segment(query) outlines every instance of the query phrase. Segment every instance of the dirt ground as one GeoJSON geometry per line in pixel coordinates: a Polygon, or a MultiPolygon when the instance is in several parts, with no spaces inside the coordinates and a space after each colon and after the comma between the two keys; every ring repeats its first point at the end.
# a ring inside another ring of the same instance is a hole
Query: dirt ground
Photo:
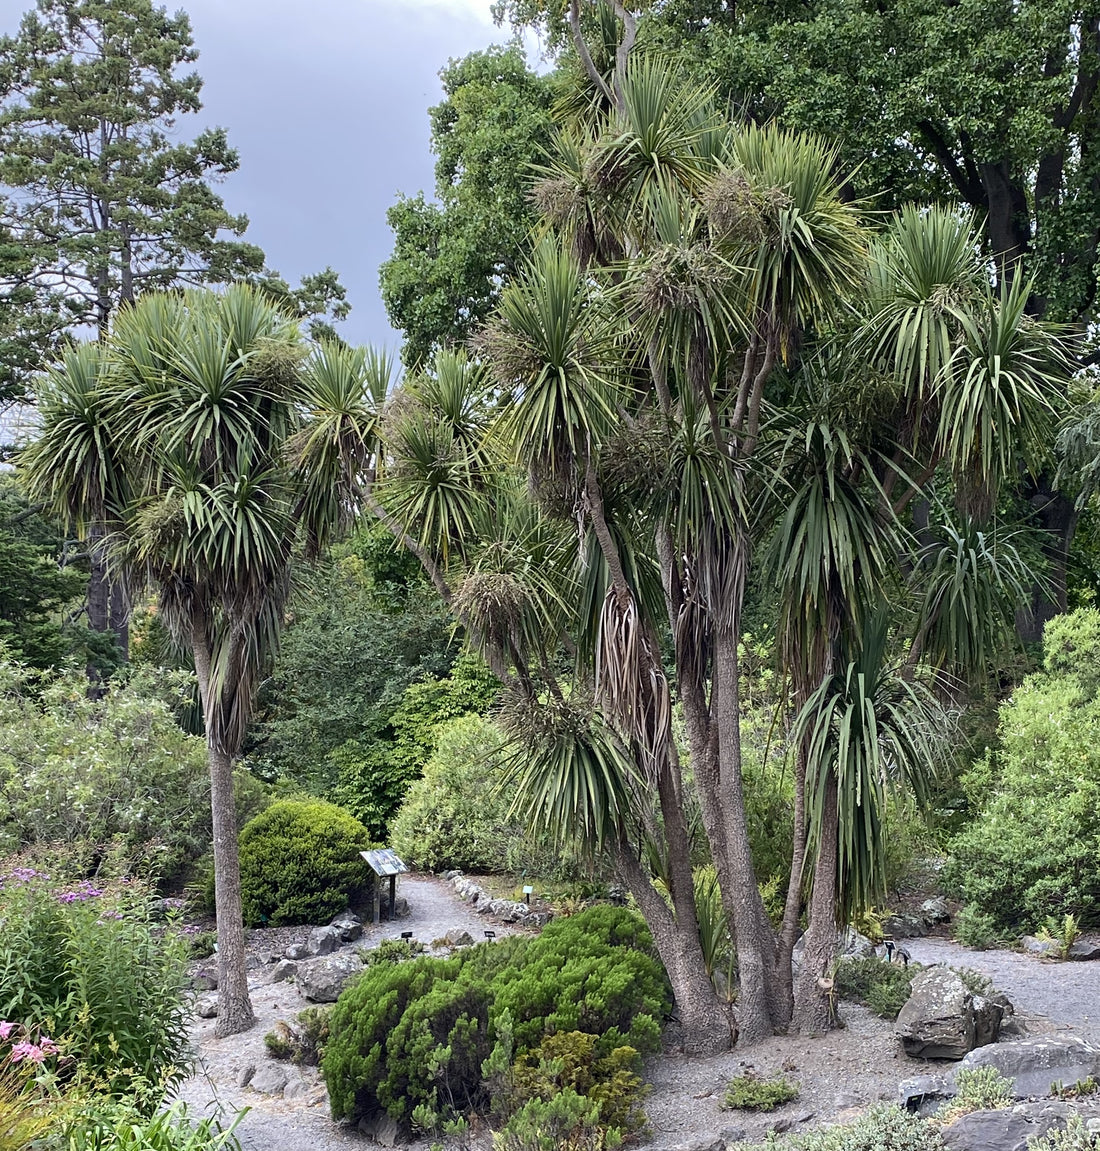
{"type": "MultiPolygon", "coordinates": [[[[822,1038],[776,1037],[754,1047],[708,1058],[691,1058],[669,1052],[649,1059],[646,1071],[653,1088],[646,1104],[652,1134],[645,1146],[654,1151],[697,1145],[716,1138],[759,1140],[770,1130],[797,1130],[850,1119],[873,1101],[895,1098],[899,1081],[928,1069],[926,1064],[904,1057],[888,1023],[853,1005],[844,1005],[845,1028],[822,1038]],[[720,1104],[729,1079],[750,1069],[763,1075],[781,1072],[800,1085],[799,1098],[766,1116],[721,1110],[720,1104]]],[[[248,1034],[214,1039],[214,1020],[195,1019],[191,1038],[200,1057],[199,1072],[184,1084],[179,1094],[194,1110],[228,1116],[249,1107],[236,1132],[244,1148],[259,1151],[334,1151],[338,1148],[377,1146],[355,1130],[330,1119],[324,1087],[315,1069],[292,1069],[286,1099],[238,1085],[247,1068],[271,1069],[262,1038],[279,1019],[291,1020],[306,1004],[292,984],[268,982],[268,968],[255,969],[251,993],[258,1023],[248,1034]]],[[[914,961],[970,967],[990,976],[1011,998],[1029,1033],[1058,1031],[1100,1041],[1100,962],[1058,964],[1004,951],[974,952],[941,937],[906,941],[914,961]]],[[[371,929],[356,946],[372,946],[409,930],[426,945],[453,929],[466,930],[478,941],[488,926],[502,936],[513,929],[475,915],[442,879],[403,876],[400,890],[410,904],[410,916],[371,929]]],[[[308,928],[252,932],[249,950],[258,956],[306,938],[308,928]]],[[[427,1151],[428,1141],[413,1143],[409,1151],[427,1151]]]]}

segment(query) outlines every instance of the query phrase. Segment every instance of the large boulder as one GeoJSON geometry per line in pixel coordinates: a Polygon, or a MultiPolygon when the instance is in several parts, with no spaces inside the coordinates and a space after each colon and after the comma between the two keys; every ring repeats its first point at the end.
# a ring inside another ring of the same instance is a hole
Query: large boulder
{"type": "Polygon", "coordinates": [[[927,925],[922,917],[912,913],[898,912],[887,917],[882,920],[882,931],[885,937],[896,939],[918,938],[927,935],[927,925]]]}
{"type": "Polygon", "coordinates": [[[363,970],[363,963],[355,953],[343,951],[335,954],[314,959],[299,963],[296,975],[296,983],[299,991],[308,1001],[323,1003],[334,1002],[352,977],[363,970]]]}
{"type": "Polygon", "coordinates": [[[1061,944],[1057,940],[1040,938],[1032,935],[1024,935],[1021,939],[1021,945],[1025,952],[1045,958],[1059,958],[1062,950],[1061,944]]]}
{"type": "Polygon", "coordinates": [[[1007,1079],[1014,1080],[1014,1093],[1017,1098],[1048,1095],[1054,1082],[1069,1085],[1091,1077],[1100,1079],[1100,1048],[1077,1037],[1033,1038],[981,1047],[969,1053],[962,1061],[961,1068],[994,1067],[1007,1079]]]}
{"type": "Polygon", "coordinates": [[[1079,940],[1071,944],[1067,953],[1067,958],[1071,960],[1082,961],[1100,960],[1100,944],[1079,940]]]}
{"type": "MultiPolygon", "coordinates": [[[[855,928],[849,926],[837,934],[836,953],[837,957],[870,957],[875,955],[876,951],[875,945],[870,939],[858,932],[855,928]]],[[[804,933],[795,943],[792,956],[792,965],[796,975],[801,969],[806,937],[804,933]]]]}
{"type": "Polygon", "coordinates": [[[994,1043],[1005,1011],[999,1002],[972,994],[958,974],[944,967],[934,965],[919,972],[913,980],[911,996],[899,1014],[894,1029],[906,1054],[917,1058],[960,1060],[980,1043],[994,1043]]]}

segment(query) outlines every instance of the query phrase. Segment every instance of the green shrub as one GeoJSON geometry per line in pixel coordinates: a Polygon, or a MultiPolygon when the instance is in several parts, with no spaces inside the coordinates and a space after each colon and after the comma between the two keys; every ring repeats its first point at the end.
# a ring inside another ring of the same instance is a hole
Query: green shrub
{"type": "Polygon", "coordinates": [[[317,1065],[321,1060],[329,1032],[330,1006],[308,1007],[298,1014],[295,1025],[291,1025],[281,1020],[277,1022],[275,1028],[264,1036],[264,1043],[270,1055],[276,1059],[290,1061],[300,1065],[317,1065]]]}
{"type": "Polygon", "coordinates": [[[724,1100],[724,1107],[729,1109],[768,1112],[796,1098],[800,1088],[783,1077],[760,1077],[750,1074],[733,1078],[728,1086],[724,1100]]]}
{"type": "MultiPolygon", "coordinates": [[[[876,1104],[852,1122],[822,1128],[786,1139],[784,1145],[792,1151],[944,1151],[944,1144],[936,1128],[918,1116],[891,1104],[876,1104]]],[[[775,1143],[770,1141],[763,1146],[769,1151],[775,1151],[775,1143]]]]}
{"type": "Polygon", "coordinates": [[[523,1105],[493,1137],[494,1151],[612,1151],[621,1146],[622,1138],[618,1130],[601,1127],[598,1104],[568,1088],[548,1100],[536,1098],[523,1105]]]}
{"type": "Polygon", "coordinates": [[[1081,1115],[1073,1114],[1067,1118],[1065,1129],[1054,1128],[1044,1136],[1028,1138],[1028,1151],[1100,1151],[1100,1134],[1094,1135],[1089,1132],[1084,1119],[1081,1115]]]}
{"type": "Polygon", "coordinates": [[[391,827],[391,842],[402,859],[416,867],[437,871],[453,868],[477,872],[498,872],[506,870],[510,846],[523,835],[520,825],[508,815],[510,799],[496,790],[502,776],[498,761],[506,738],[495,723],[477,716],[468,716],[448,722],[439,729],[435,750],[424,766],[422,777],[411,785],[391,827]]]}
{"type": "Polygon", "coordinates": [[[625,1136],[635,1134],[645,1126],[646,1119],[641,1105],[649,1089],[639,1075],[641,1061],[637,1051],[627,1046],[616,1048],[604,1056],[598,1056],[599,1036],[572,1030],[545,1036],[539,1047],[519,1056],[512,1070],[512,1101],[519,1107],[533,1099],[548,1101],[556,1095],[568,1090],[599,1104],[599,1122],[602,1127],[615,1129],[625,1136]]]}
{"type": "Polygon", "coordinates": [[[972,904],[967,904],[955,915],[953,935],[956,940],[965,946],[978,950],[985,950],[996,946],[1000,940],[996,922],[993,917],[972,904]]]}
{"type": "Polygon", "coordinates": [[[960,1069],[956,1076],[956,1096],[939,1109],[936,1117],[940,1122],[947,1124],[962,1116],[976,1111],[1002,1109],[1012,1104],[1014,1098],[1012,1089],[1013,1081],[1005,1078],[996,1067],[978,1067],[969,1069],[960,1069]]]}
{"type": "Polygon", "coordinates": [[[1030,677],[999,710],[998,744],[961,781],[980,815],[949,842],[949,857],[943,875],[944,886],[991,919],[998,930],[1012,935],[1041,926],[1049,916],[1075,915],[1084,930],[1100,926],[1100,746],[1094,736],[1099,724],[1100,612],[1082,608],[1050,623],[1044,634],[1045,672],[1030,677]]]}
{"type": "Polygon", "coordinates": [[[991,978],[971,968],[965,967],[950,967],[951,971],[959,977],[971,994],[979,996],[988,996],[994,993],[994,986],[991,978]]]}
{"type": "MultiPolygon", "coordinates": [[[[0,660],[0,856],[60,846],[69,858],[69,872],[83,879],[107,851],[125,860],[128,869],[169,883],[184,877],[210,847],[212,832],[205,741],[181,731],[170,704],[188,691],[188,679],[182,675],[136,676],[128,683],[113,681],[101,699],[88,699],[85,672],[74,669],[41,675],[11,662],[0,660]]],[[[243,771],[234,773],[239,815],[251,817],[267,802],[260,784],[243,771]]]]}
{"type": "Polygon", "coordinates": [[[535,938],[518,936],[470,948],[445,959],[427,957],[369,968],[340,998],[333,1012],[323,1066],[335,1118],[353,1118],[379,1108],[405,1121],[420,1106],[446,1118],[458,1111],[484,1109],[488,1103],[484,1079],[494,1061],[498,1069],[539,1046],[550,1032],[580,1031],[597,1036],[596,1058],[608,1058],[616,1048],[628,1046],[643,1054],[658,1049],[661,1019],[670,1007],[669,989],[643,921],[627,910],[603,906],[554,922],[535,938]]]}
{"type": "Polygon", "coordinates": [[[390,964],[406,961],[424,953],[426,949],[424,944],[417,940],[390,939],[381,941],[376,948],[358,948],[358,954],[366,967],[389,963],[390,964]]]}
{"type": "Polygon", "coordinates": [[[4,946],[0,953],[0,1019],[39,1028],[60,1044],[64,1055],[75,1060],[79,1075],[91,1088],[116,1097],[131,1093],[140,1082],[154,1103],[187,1073],[187,1026],[190,1014],[184,992],[187,944],[176,932],[150,924],[148,892],[136,881],[102,889],[87,882],[60,888],[34,869],[17,867],[4,875],[0,889],[0,920],[4,925],[4,946]]]}
{"type": "Polygon", "coordinates": [[[323,923],[352,903],[365,898],[370,883],[369,869],[358,853],[372,846],[366,829],[345,811],[323,800],[284,800],[274,804],[246,825],[240,836],[240,857],[243,909],[246,924],[272,926],[323,923]]]}
{"type": "Polygon", "coordinates": [[[866,957],[844,957],[837,965],[835,975],[835,987],[840,998],[859,1002],[885,1019],[895,1019],[909,997],[913,978],[919,969],[919,965],[900,966],[874,956],[866,957]]]}

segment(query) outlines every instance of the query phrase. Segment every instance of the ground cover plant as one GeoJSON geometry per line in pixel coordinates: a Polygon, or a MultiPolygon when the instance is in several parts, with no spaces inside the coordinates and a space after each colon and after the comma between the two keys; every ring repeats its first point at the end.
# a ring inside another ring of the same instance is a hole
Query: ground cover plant
{"type": "Polygon", "coordinates": [[[359,852],[375,846],[363,824],[342,809],[320,798],[277,801],[245,826],[240,835],[240,865],[244,921],[251,926],[274,926],[324,923],[351,904],[367,898],[371,875],[359,852]]]}
{"type": "Polygon", "coordinates": [[[837,963],[834,976],[836,993],[842,998],[849,999],[862,1004],[884,1019],[895,1019],[910,995],[912,980],[920,969],[920,964],[911,963],[907,966],[891,963],[876,956],[860,957],[844,957],[837,963]]]}
{"type": "Polygon", "coordinates": [[[781,1076],[764,1077],[750,1074],[733,1078],[727,1088],[722,1104],[726,1109],[769,1112],[798,1097],[799,1091],[798,1085],[781,1076]]]}
{"type": "Polygon", "coordinates": [[[635,1124],[640,1100],[639,1058],[657,1049],[662,1022],[670,1006],[669,987],[642,920],[625,909],[601,906],[549,924],[537,938],[514,937],[470,948],[445,959],[427,957],[371,967],[342,994],[329,1019],[329,1037],[322,1062],[334,1117],[351,1119],[379,1109],[399,1120],[431,1130],[471,1110],[503,1118],[526,1106],[524,1124],[541,1106],[562,1107],[561,1094],[582,1091],[586,1109],[596,1107],[604,1127],[635,1124]]]}

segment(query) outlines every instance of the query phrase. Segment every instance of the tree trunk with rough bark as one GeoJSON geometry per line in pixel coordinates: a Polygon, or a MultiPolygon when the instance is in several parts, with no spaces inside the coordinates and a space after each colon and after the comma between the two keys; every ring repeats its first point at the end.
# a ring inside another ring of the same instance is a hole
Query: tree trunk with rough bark
{"type": "Polygon", "coordinates": [[[715,705],[719,739],[720,801],[723,812],[728,871],[734,889],[728,893],[736,938],[739,979],[738,1015],[740,1042],[750,1044],[767,1037],[786,1025],[778,995],[774,933],[768,920],[756,881],[748,830],[741,769],[738,636],[735,629],[715,629],[715,705]]]}
{"type": "Polygon", "coordinates": [[[838,820],[837,783],[835,774],[830,770],[826,784],[810,911],[810,919],[795,993],[794,1026],[801,1034],[821,1034],[836,1025],[831,979],[836,953],[837,928],[836,909],[838,866],[838,820]]]}
{"type": "Polygon", "coordinates": [[[715,988],[707,975],[694,912],[690,915],[678,915],[656,891],[627,844],[619,844],[615,851],[616,871],[633,895],[652,934],[655,947],[668,975],[684,1039],[684,1052],[691,1055],[713,1055],[728,1050],[736,1038],[730,1015],[719,1000],[715,988]]]}
{"type": "Polygon", "coordinates": [[[219,745],[214,703],[211,697],[211,651],[204,618],[200,616],[194,622],[192,648],[206,723],[208,760],[210,774],[218,954],[218,1013],[215,1035],[222,1037],[246,1031],[254,1025],[255,1019],[248,990],[237,828],[233,782],[232,757],[219,745]]]}

